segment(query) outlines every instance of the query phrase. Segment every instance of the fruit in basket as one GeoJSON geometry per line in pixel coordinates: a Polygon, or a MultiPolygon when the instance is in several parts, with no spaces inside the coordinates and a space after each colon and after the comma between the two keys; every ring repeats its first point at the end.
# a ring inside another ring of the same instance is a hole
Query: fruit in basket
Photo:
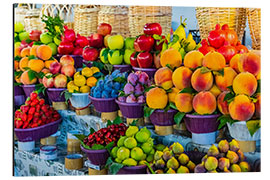
{"type": "Polygon", "coordinates": [[[134,159],[130,158],[126,159],[122,162],[123,165],[128,166],[136,166],[137,164],[137,163],[134,159]]]}
{"type": "Polygon", "coordinates": [[[76,34],[74,30],[73,29],[69,29],[68,26],[64,26],[64,31],[63,40],[66,41],[71,42],[71,43],[75,41],[76,39],[76,34]]]}
{"type": "Polygon", "coordinates": [[[131,151],[130,156],[131,154],[131,158],[135,159],[137,161],[143,160],[144,154],[141,148],[139,147],[134,147],[131,151]]]}
{"type": "Polygon", "coordinates": [[[216,97],[220,94],[221,94],[221,90],[217,87],[218,86],[214,84],[209,91],[216,97]]]}
{"type": "Polygon", "coordinates": [[[163,67],[163,68],[158,69],[155,74],[154,76],[155,84],[159,86],[160,86],[166,90],[171,89],[173,85],[172,76],[173,73],[172,70],[167,67],[163,67]]]}
{"type": "Polygon", "coordinates": [[[203,164],[199,164],[195,166],[197,167],[194,168],[194,173],[205,173],[206,171],[206,170],[203,164]]]}
{"type": "Polygon", "coordinates": [[[21,71],[25,71],[25,68],[28,67],[28,63],[29,61],[28,57],[23,57],[19,62],[19,67],[21,71]]]}
{"type": "Polygon", "coordinates": [[[94,61],[98,58],[99,54],[98,50],[94,48],[92,48],[88,46],[84,48],[82,55],[84,60],[90,61],[94,61]]]}
{"type": "Polygon", "coordinates": [[[123,160],[127,159],[130,155],[130,150],[124,147],[120,147],[117,152],[117,157],[119,160],[123,160]]]}
{"type": "Polygon", "coordinates": [[[158,23],[148,23],[144,25],[144,34],[149,35],[155,35],[153,34],[161,35],[162,33],[162,28],[160,24],[158,23]]]}
{"type": "Polygon", "coordinates": [[[103,36],[107,36],[105,35],[111,34],[112,28],[110,24],[106,23],[100,23],[97,28],[97,33],[102,35],[103,36]]]}
{"type": "Polygon", "coordinates": [[[237,164],[232,164],[230,168],[231,172],[241,172],[241,169],[239,165],[237,164]]]}
{"type": "Polygon", "coordinates": [[[193,74],[192,73],[191,80],[191,84],[194,89],[199,92],[202,91],[208,90],[212,87],[213,83],[213,76],[211,72],[205,72],[203,68],[198,68],[198,70],[197,68],[193,74]]]}
{"type": "Polygon", "coordinates": [[[130,137],[136,134],[139,130],[137,126],[129,126],[129,127],[126,132],[126,136],[129,137],[130,137]]]}
{"type": "Polygon", "coordinates": [[[126,97],[126,103],[136,103],[137,102],[136,98],[134,94],[130,94],[130,95],[126,97]]]}
{"type": "Polygon", "coordinates": [[[248,72],[256,76],[260,73],[260,56],[252,52],[248,52],[250,53],[244,53],[244,54],[240,56],[238,63],[238,68],[240,72],[248,72]]]}
{"type": "Polygon", "coordinates": [[[73,60],[72,56],[68,55],[63,55],[60,59],[60,61],[59,61],[62,66],[67,65],[69,64],[74,65],[74,58],[73,60]]]}
{"type": "Polygon", "coordinates": [[[215,82],[219,89],[223,91],[229,90],[228,89],[227,87],[231,86],[233,83],[234,78],[238,75],[237,74],[231,67],[225,67],[224,69],[224,73],[223,75],[219,74],[215,75],[215,82]]]}
{"type": "Polygon", "coordinates": [[[191,33],[189,33],[189,35],[187,37],[186,42],[188,43],[190,43],[186,46],[185,51],[188,52],[192,50],[195,49],[196,45],[196,42],[195,42],[191,33]]]}
{"type": "Polygon", "coordinates": [[[171,87],[171,92],[168,93],[168,97],[170,103],[171,102],[175,103],[175,99],[176,95],[181,91],[178,89],[173,87],[172,89],[171,87]]]}
{"type": "Polygon", "coordinates": [[[193,104],[193,108],[197,113],[201,115],[208,114],[212,114],[216,109],[216,99],[214,95],[211,92],[207,91],[202,91],[200,92],[194,96],[192,104],[193,104]]]}
{"type": "Polygon", "coordinates": [[[86,85],[82,86],[81,86],[79,90],[81,93],[89,93],[90,91],[90,87],[86,85]]]}
{"type": "Polygon", "coordinates": [[[73,65],[69,64],[62,66],[61,71],[61,73],[69,77],[72,77],[76,71],[75,67],[73,65]]]}
{"type": "Polygon", "coordinates": [[[38,73],[44,68],[44,62],[41,60],[37,59],[33,59],[29,61],[28,62],[28,68],[29,68],[34,71],[38,73]]]}
{"type": "Polygon", "coordinates": [[[137,39],[132,37],[128,37],[126,38],[125,39],[125,49],[130,49],[130,50],[134,49],[134,41],[137,39]]]}
{"type": "Polygon", "coordinates": [[[83,51],[83,48],[78,46],[74,48],[72,52],[73,55],[82,55],[83,51]]]}
{"type": "Polygon", "coordinates": [[[32,30],[29,34],[29,36],[30,40],[35,41],[39,41],[40,39],[40,35],[43,33],[39,30],[32,30]]]}
{"type": "Polygon", "coordinates": [[[191,86],[191,80],[192,72],[189,68],[182,66],[178,68],[173,72],[172,76],[172,80],[175,87],[179,89],[183,89],[191,86]]]}
{"type": "Polygon", "coordinates": [[[193,50],[195,51],[191,51],[186,54],[184,58],[184,67],[191,68],[193,69],[198,67],[201,66],[202,66],[202,61],[204,57],[204,56],[201,52],[197,51],[193,50]]]}
{"type": "Polygon", "coordinates": [[[138,66],[141,68],[151,68],[153,65],[153,57],[151,53],[147,52],[141,52],[137,55],[137,59],[136,57],[138,64],[138,66]]]}
{"type": "Polygon", "coordinates": [[[77,86],[82,86],[86,84],[86,78],[82,75],[78,75],[74,77],[74,84],[77,86]]]}
{"type": "Polygon", "coordinates": [[[218,167],[218,160],[214,157],[210,156],[209,158],[208,156],[205,162],[205,167],[208,171],[212,171],[217,169],[216,168],[218,167]]]}
{"type": "Polygon", "coordinates": [[[122,49],[124,45],[124,38],[120,35],[111,35],[113,36],[109,36],[108,39],[108,47],[112,50],[118,49],[122,49]]]}
{"type": "Polygon", "coordinates": [[[226,158],[228,158],[231,164],[234,164],[238,162],[239,158],[239,156],[237,155],[238,154],[233,151],[229,150],[228,151],[226,155],[226,158]]]}
{"type": "Polygon", "coordinates": [[[19,37],[20,41],[27,40],[29,39],[29,33],[25,31],[20,33],[19,32],[19,37]]]}
{"type": "Polygon", "coordinates": [[[153,47],[154,43],[154,39],[150,36],[144,35],[140,35],[139,38],[138,36],[134,42],[134,47],[135,51],[139,52],[144,51],[150,51],[153,47]]]}
{"type": "Polygon", "coordinates": [[[54,43],[52,42],[47,45],[51,48],[52,52],[52,56],[56,55],[57,53],[57,45],[54,43]]]}
{"type": "Polygon", "coordinates": [[[211,70],[218,71],[224,68],[226,64],[226,61],[224,57],[221,53],[217,52],[210,52],[204,56],[202,63],[203,66],[209,68],[211,70]]]}
{"type": "Polygon", "coordinates": [[[229,169],[230,165],[230,162],[228,158],[222,157],[223,158],[219,158],[218,163],[218,168],[223,171],[226,169],[229,169]]]}
{"type": "Polygon", "coordinates": [[[139,67],[138,63],[137,58],[136,52],[133,52],[130,57],[130,62],[131,66],[135,67],[139,67]]]}
{"type": "Polygon", "coordinates": [[[51,50],[50,46],[46,45],[41,45],[37,47],[36,52],[37,57],[43,60],[47,60],[51,58],[52,54],[52,48],[51,50]]]}
{"type": "Polygon", "coordinates": [[[219,151],[217,147],[213,144],[209,149],[207,153],[208,156],[212,156],[217,157],[219,155],[219,151]]]}
{"type": "Polygon", "coordinates": [[[238,53],[237,52],[237,51],[235,47],[229,44],[230,43],[226,40],[225,39],[224,45],[217,50],[217,52],[221,53],[225,58],[226,60],[227,65],[229,63],[230,63],[231,58],[238,53]]]}
{"type": "Polygon", "coordinates": [[[181,153],[178,158],[179,161],[181,165],[185,165],[189,162],[189,158],[185,153],[181,153]]]}
{"type": "Polygon", "coordinates": [[[170,146],[170,150],[171,148],[174,154],[178,155],[184,152],[184,148],[183,147],[180,143],[176,142],[175,142],[170,146]]]}
{"type": "Polygon", "coordinates": [[[37,78],[35,76],[31,81],[29,78],[29,70],[25,71],[21,74],[20,80],[22,84],[26,85],[33,84],[37,82],[37,78]]]}
{"type": "Polygon", "coordinates": [[[54,87],[57,88],[65,88],[67,84],[67,77],[66,76],[62,74],[58,74],[54,79],[54,87]]]}
{"type": "Polygon", "coordinates": [[[14,31],[18,33],[23,31],[24,29],[24,25],[20,22],[16,22],[14,26],[14,31]]]}
{"type": "Polygon", "coordinates": [[[179,162],[174,158],[176,157],[172,157],[169,159],[168,160],[166,164],[167,168],[171,168],[175,170],[177,170],[179,166],[179,162]]]}
{"type": "Polygon", "coordinates": [[[73,52],[74,48],[74,47],[73,43],[66,40],[65,40],[61,42],[58,47],[58,52],[60,55],[64,55],[71,54],[73,52]]]}
{"type": "Polygon", "coordinates": [[[61,68],[61,64],[58,62],[53,62],[52,64],[51,62],[49,69],[52,74],[56,74],[60,72],[61,68]]]}
{"type": "Polygon", "coordinates": [[[122,64],[123,60],[123,56],[119,50],[114,50],[112,54],[109,53],[108,56],[108,60],[110,64],[114,65],[118,65],[122,64]]]}
{"type": "Polygon", "coordinates": [[[250,167],[250,166],[247,162],[243,161],[239,163],[239,167],[241,168],[241,172],[249,172],[251,168],[250,167]]]}
{"type": "Polygon", "coordinates": [[[222,35],[227,42],[228,40],[229,44],[232,44],[230,45],[234,46],[236,45],[238,41],[238,37],[236,32],[232,29],[229,28],[228,24],[224,24],[222,27],[222,31],[223,31],[222,35]]]}
{"type": "Polygon", "coordinates": [[[162,51],[162,48],[164,43],[168,44],[168,42],[165,36],[163,35],[162,34],[161,39],[155,39],[154,49],[157,51],[162,51]]]}
{"type": "Polygon", "coordinates": [[[249,96],[252,96],[255,92],[257,88],[257,81],[254,75],[248,72],[243,72],[239,74],[234,78],[232,86],[233,86],[233,89],[236,94],[245,94],[249,96]]]}
{"type": "Polygon", "coordinates": [[[54,80],[52,76],[51,78],[52,74],[50,73],[48,73],[43,77],[42,82],[45,88],[52,88],[54,85],[54,80]]]}
{"type": "Polygon", "coordinates": [[[192,111],[193,109],[192,103],[193,99],[193,96],[191,94],[187,93],[178,93],[175,97],[175,104],[177,108],[180,112],[183,112],[187,113],[192,111]]]}
{"type": "Polygon", "coordinates": [[[182,165],[177,169],[177,173],[189,173],[189,169],[186,167],[182,165]]]}
{"type": "Polygon", "coordinates": [[[259,92],[256,96],[257,100],[255,104],[255,116],[258,118],[262,117],[261,116],[261,95],[259,92]]]}
{"type": "Polygon", "coordinates": [[[125,65],[126,64],[131,64],[130,59],[131,55],[135,52],[134,51],[133,49],[125,49],[124,58],[125,65]]]}
{"type": "Polygon", "coordinates": [[[227,153],[227,152],[229,149],[229,144],[227,140],[221,140],[218,144],[218,148],[221,153],[227,153]]]}
{"type": "Polygon", "coordinates": [[[208,37],[208,41],[211,46],[215,48],[220,48],[224,43],[225,39],[223,30],[221,30],[221,28],[219,24],[216,24],[216,25],[215,29],[209,32],[208,37]]]}
{"type": "Polygon", "coordinates": [[[149,107],[153,109],[164,109],[166,106],[168,102],[168,95],[167,95],[165,90],[164,90],[160,88],[156,87],[151,89],[146,93],[146,102],[148,106],[149,107]]]}
{"type": "Polygon", "coordinates": [[[147,141],[150,137],[151,134],[150,131],[145,128],[144,130],[144,128],[142,129],[138,132],[137,132],[135,136],[136,140],[140,143],[144,143],[147,142],[147,141]]]}
{"type": "Polygon", "coordinates": [[[52,42],[53,40],[52,36],[47,32],[43,33],[40,35],[40,41],[44,44],[48,44],[52,42]]]}
{"type": "Polygon", "coordinates": [[[161,66],[164,67],[168,66],[173,69],[177,67],[181,66],[182,62],[182,57],[180,53],[179,51],[178,53],[178,50],[171,48],[170,48],[166,50],[161,54],[160,61],[161,66]]]}
{"type": "Polygon", "coordinates": [[[28,57],[30,54],[30,47],[25,47],[27,48],[23,48],[21,51],[20,56],[23,57],[28,57]]]}
{"type": "Polygon", "coordinates": [[[215,48],[214,48],[210,46],[209,45],[206,39],[202,39],[201,44],[202,45],[199,49],[198,47],[198,51],[202,53],[204,55],[205,55],[209,52],[211,51],[215,51],[215,48]]]}
{"type": "Polygon", "coordinates": [[[88,39],[84,36],[79,35],[81,34],[77,34],[77,37],[74,44],[77,48],[78,47],[84,48],[84,47],[89,45],[89,43],[88,39]]]}
{"type": "Polygon", "coordinates": [[[240,148],[238,142],[234,139],[229,143],[229,147],[231,148],[229,148],[231,151],[238,152],[238,151],[240,148]]]}
{"type": "Polygon", "coordinates": [[[242,54],[250,52],[249,51],[246,46],[242,45],[240,41],[238,41],[235,47],[237,51],[237,53],[242,54]]]}
{"type": "Polygon", "coordinates": [[[189,172],[194,172],[195,166],[196,166],[195,163],[194,164],[191,160],[187,163],[186,167],[191,171],[189,172]]]}
{"type": "Polygon", "coordinates": [[[138,95],[142,95],[144,93],[144,89],[143,85],[142,85],[138,83],[135,87],[134,94],[138,96],[138,95]]]}
{"type": "Polygon", "coordinates": [[[93,34],[91,34],[88,38],[89,43],[90,47],[99,48],[101,48],[103,45],[103,36],[101,34],[95,33],[93,34]]]}
{"type": "Polygon", "coordinates": [[[53,41],[58,47],[61,42],[61,38],[60,40],[56,35],[53,39],[53,41]]]}

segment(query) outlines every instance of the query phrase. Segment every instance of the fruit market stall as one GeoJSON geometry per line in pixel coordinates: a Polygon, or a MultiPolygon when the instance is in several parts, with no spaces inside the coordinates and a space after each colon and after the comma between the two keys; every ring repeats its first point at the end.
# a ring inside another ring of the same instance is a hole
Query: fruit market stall
{"type": "MultiPolygon", "coordinates": [[[[194,173],[231,172],[260,172],[261,146],[261,133],[260,52],[260,37],[252,37],[254,49],[241,43],[247,19],[251,29],[252,15],[260,13],[259,9],[233,8],[195,8],[201,37],[201,42],[196,42],[191,33],[187,32],[188,19],[180,17],[179,26],[171,29],[172,7],[159,7],[79,5],[63,5],[42,5],[38,19],[43,26],[28,27],[26,23],[28,17],[17,17],[14,27],[14,169],[14,176],[43,176],[78,175],[194,173]],[[209,22],[205,21],[207,15],[202,12],[210,11],[209,22]],[[148,15],[140,20],[135,18],[135,13],[139,16],[148,15]],[[50,11],[51,7],[57,11],[50,11]],[[228,19],[227,15],[233,17],[228,19]]],[[[22,9],[40,11],[33,5],[19,5],[16,11],[19,16],[22,9]]]]}

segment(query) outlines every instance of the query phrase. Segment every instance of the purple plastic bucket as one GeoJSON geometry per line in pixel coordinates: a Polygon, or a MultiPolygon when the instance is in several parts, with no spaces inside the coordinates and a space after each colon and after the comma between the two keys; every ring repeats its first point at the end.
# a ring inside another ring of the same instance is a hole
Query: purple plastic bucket
{"type": "Polygon", "coordinates": [[[81,149],[85,154],[86,152],[86,155],[92,164],[97,165],[105,165],[108,158],[110,156],[108,150],[106,149],[96,150],[92,150],[86,149],[81,145],[80,144],[81,149]]]}
{"type": "Polygon", "coordinates": [[[57,132],[59,124],[61,121],[61,119],[58,120],[44,125],[38,127],[25,129],[21,129],[15,128],[14,130],[17,137],[19,141],[24,142],[32,141],[36,141],[42,138],[45,138],[57,132]]]}
{"type": "Polygon", "coordinates": [[[25,94],[22,87],[20,86],[14,86],[14,104],[15,106],[19,106],[23,104],[24,104],[24,103],[26,99],[25,94]]]}
{"type": "Polygon", "coordinates": [[[117,100],[115,100],[119,107],[121,111],[123,116],[126,118],[140,118],[144,117],[144,108],[143,104],[145,103],[127,103],[121,102],[117,100]]]}
{"type": "Polygon", "coordinates": [[[47,91],[48,96],[51,101],[54,102],[65,102],[65,97],[63,92],[62,94],[62,92],[67,89],[65,88],[48,88],[47,91]]]}
{"type": "Polygon", "coordinates": [[[138,166],[132,166],[128,167],[130,166],[125,166],[119,170],[117,174],[147,174],[147,166],[145,165],[142,165],[138,166]]]}
{"type": "Polygon", "coordinates": [[[83,66],[83,59],[82,55],[70,55],[74,60],[74,64],[75,68],[82,68],[83,66]]]}
{"type": "MultiPolygon", "coordinates": [[[[33,84],[31,85],[21,85],[21,86],[23,89],[26,96],[26,97],[30,97],[30,94],[34,91],[36,90],[35,87],[37,85],[33,84]]],[[[40,93],[37,95],[41,98],[44,98],[45,100],[45,96],[41,93],[40,93]]]]}
{"type": "Polygon", "coordinates": [[[147,73],[150,79],[153,78],[154,78],[155,72],[158,70],[155,68],[145,68],[133,67],[133,69],[136,73],[136,71],[141,71],[147,73]]]}
{"type": "Polygon", "coordinates": [[[20,86],[14,86],[14,96],[21,95],[25,95],[23,88],[20,86]]]}
{"type": "Polygon", "coordinates": [[[173,109],[169,109],[166,113],[164,110],[156,110],[150,115],[150,119],[152,123],[152,124],[160,126],[171,126],[175,124],[174,120],[174,116],[177,112],[177,111],[173,109]]]}
{"type": "Polygon", "coordinates": [[[83,59],[82,62],[82,63],[88,67],[92,67],[92,63],[94,63],[92,61],[88,61],[83,59]]]}
{"type": "Polygon", "coordinates": [[[60,61],[60,59],[63,55],[58,54],[54,56],[53,56],[56,60],[60,61]]]}
{"type": "Polygon", "coordinates": [[[116,70],[116,69],[120,70],[121,73],[126,72],[130,72],[132,69],[131,65],[113,65],[113,69],[116,70]]]}
{"type": "Polygon", "coordinates": [[[199,134],[200,133],[209,133],[217,131],[219,123],[217,120],[217,119],[220,115],[221,114],[207,115],[198,115],[186,114],[184,118],[185,124],[187,128],[190,132],[199,134]]]}
{"type": "Polygon", "coordinates": [[[96,111],[101,112],[114,112],[119,110],[119,108],[116,102],[115,101],[116,98],[95,98],[90,96],[91,101],[93,104],[96,110],[96,111]]]}

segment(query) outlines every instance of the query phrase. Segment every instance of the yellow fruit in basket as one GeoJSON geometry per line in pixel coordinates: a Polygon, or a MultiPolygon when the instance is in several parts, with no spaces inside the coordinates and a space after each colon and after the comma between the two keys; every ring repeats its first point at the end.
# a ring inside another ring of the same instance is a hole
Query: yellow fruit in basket
{"type": "Polygon", "coordinates": [[[90,91],[90,87],[85,85],[81,87],[80,88],[80,92],[83,93],[89,93],[90,91]]]}
{"type": "Polygon", "coordinates": [[[89,77],[86,82],[87,86],[88,86],[92,87],[96,85],[97,79],[94,77],[89,77]]]}
{"type": "Polygon", "coordinates": [[[69,94],[70,93],[74,93],[74,89],[75,90],[79,92],[79,87],[75,85],[72,85],[74,86],[70,86],[68,89],[69,94]]]}
{"type": "Polygon", "coordinates": [[[82,69],[82,75],[85,75],[83,76],[89,77],[93,75],[93,73],[91,69],[92,68],[86,67],[82,69]]]}
{"type": "Polygon", "coordinates": [[[81,86],[85,85],[86,81],[86,78],[82,75],[78,75],[74,77],[74,84],[77,86],[81,86]]]}
{"type": "Polygon", "coordinates": [[[100,72],[99,68],[95,67],[91,67],[91,69],[94,75],[96,72],[100,72]]]}
{"type": "Polygon", "coordinates": [[[69,87],[75,86],[74,81],[71,81],[67,83],[67,88],[71,88],[69,87]]]}
{"type": "Polygon", "coordinates": [[[81,75],[80,72],[80,71],[76,72],[74,75],[74,79],[77,75],[81,75]]]}

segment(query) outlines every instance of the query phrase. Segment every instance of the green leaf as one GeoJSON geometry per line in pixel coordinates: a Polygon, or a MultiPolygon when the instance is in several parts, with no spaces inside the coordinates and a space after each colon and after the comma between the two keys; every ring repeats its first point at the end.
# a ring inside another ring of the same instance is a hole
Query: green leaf
{"type": "Polygon", "coordinates": [[[93,150],[99,150],[104,149],[106,148],[102,145],[98,144],[94,144],[91,148],[93,150]]]}
{"type": "Polygon", "coordinates": [[[170,108],[170,105],[168,103],[167,105],[164,109],[164,112],[167,113],[170,108]]]}
{"type": "Polygon", "coordinates": [[[162,53],[166,50],[168,49],[168,45],[165,43],[163,43],[161,53],[162,53]]]}
{"type": "Polygon", "coordinates": [[[224,68],[220,70],[218,71],[217,72],[222,76],[224,76],[224,68]]]}
{"type": "Polygon", "coordinates": [[[232,123],[239,122],[234,120],[229,116],[231,115],[223,115],[221,116],[216,120],[219,121],[220,125],[219,123],[218,129],[220,129],[224,127],[227,123],[234,124],[232,123]]]}
{"type": "Polygon", "coordinates": [[[140,52],[135,52],[134,57],[134,58],[138,58],[137,57],[140,52]]]}
{"type": "Polygon", "coordinates": [[[226,94],[223,100],[224,101],[228,101],[226,102],[231,101],[231,98],[232,100],[235,96],[236,95],[231,92],[230,92],[226,94]]]}
{"type": "Polygon", "coordinates": [[[204,74],[210,72],[212,71],[206,67],[202,67],[200,71],[201,74],[204,74]]]}
{"type": "Polygon", "coordinates": [[[105,167],[108,168],[108,166],[112,164],[113,162],[111,155],[110,157],[107,158],[109,159],[107,159],[105,167]]]}
{"type": "Polygon", "coordinates": [[[174,118],[174,122],[179,126],[186,113],[180,112],[179,112],[175,114],[174,118]]]}
{"type": "Polygon", "coordinates": [[[126,78],[122,77],[117,77],[113,79],[113,81],[121,83],[125,83],[127,81],[126,78]]]}
{"type": "Polygon", "coordinates": [[[114,141],[113,141],[111,142],[105,146],[105,149],[109,150],[108,151],[109,153],[114,145],[114,141]]]}
{"type": "Polygon", "coordinates": [[[178,93],[187,93],[191,94],[195,93],[195,90],[193,88],[189,87],[183,89],[178,93]]]}
{"type": "Polygon", "coordinates": [[[261,121],[259,120],[250,120],[246,122],[246,125],[248,129],[251,136],[253,136],[257,130],[259,130],[261,127],[261,121]]]}
{"type": "Polygon", "coordinates": [[[167,67],[172,70],[173,70],[173,69],[170,64],[166,64],[166,68],[167,67]]]}
{"type": "Polygon", "coordinates": [[[153,38],[156,40],[161,40],[162,38],[162,36],[155,34],[154,33],[153,38]]]}
{"type": "Polygon", "coordinates": [[[114,175],[118,173],[120,169],[125,165],[121,164],[118,164],[120,163],[111,162],[113,163],[109,166],[109,170],[110,174],[113,174],[114,175]]]}
{"type": "Polygon", "coordinates": [[[28,73],[29,80],[32,81],[35,77],[36,79],[36,75],[35,71],[31,70],[29,70],[28,73]]]}
{"type": "Polygon", "coordinates": [[[65,100],[66,105],[67,104],[69,99],[72,97],[72,93],[71,93],[66,90],[67,91],[62,91],[66,94],[64,94],[65,100]]]}
{"type": "Polygon", "coordinates": [[[156,110],[151,108],[150,108],[146,106],[144,106],[144,116],[146,117],[150,117],[150,115],[156,110]]]}
{"type": "Polygon", "coordinates": [[[145,163],[148,168],[152,174],[156,174],[153,170],[149,163],[147,162],[145,163]]]}
{"type": "Polygon", "coordinates": [[[257,88],[255,94],[256,92],[256,94],[261,92],[261,80],[259,80],[261,79],[257,80],[257,88]]]}
{"type": "Polygon", "coordinates": [[[118,50],[109,50],[109,54],[112,58],[114,52],[118,50]]]}
{"type": "Polygon", "coordinates": [[[179,36],[177,34],[173,34],[173,38],[171,43],[173,43],[173,44],[177,42],[179,40],[179,36]]]}
{"type": "Polygon", "coordinates": [[[230,92],[234,93],[232,85],[227,87],[228,88],[230,92]]]}
{"type": "Polygon", "coordinates": [[[36,41],[32,44],[35,45],[41,45],[44,44],[40,41],[36,41]]]}
{"type": "Polygon", "coordinates": [[[171,93],[172,92],[172,88],[166,90],[165,89],[166,93],[171,93]]]}
{"type": "Polygon", "coordinates": [[[176,106],[175,107],[175,103],[171,102],[169,102],[169,106],[173,109],[178,110],[176,106]]]}
{"type": "Polygon", "coordinates": [[[104,67],[105,71],[106,69],[111,75],[111,73],[113,69],[113,65],[109,64],[105,64],[104,67]]]}
{"type": "Polygon", "coordinates": [[[147,92],[151,89],[157,87],[154,85],[152,85],[148,87],[145,87],[144,91],[147,92]]]}
{"type": "Polygon", "coordinates": [[[90,134],[93,134],[95,131],[91,126],[90,130],[90,134]]]}
{"type": "Polygon", "coordinates": [[[20,83],[14,82],[14,86],[19,86],[24,84],[20,83]]]}
{"type": "Polygon", "coordinates": [[[78,139],[83,142],[83,140],[88,136],[86,136],[82,134],[74,134],[74,136],[78,139]]]}
{"type": "Polygon", "coordinates": [[[139,119],[135,119],[137,120],[133,120],[132,123],[129,124],[129,126],[136,126],[138,122],[139,119]]]}
{"type": "Polygon", "coordinates": [[[118,125],[122,123],[122,121],[120,117],[118,116],[113,120],[112,124],[114,124],[118,125]]]}
{"type": "Polygon", "coordinates": [[[15,71],[14,73],[14,77],[17,77],[18,78],[22,75],[23,71],[15,71]]]}
{"type": "Polygon", "coordinates": [[[97,72],[93,74],[93,78],[94,77],[97,79],[103,76],[104,74],[101,72],[97,72]]]}
{"type": "Polygon", "coordinates": [[[108,58],[108,54],[110,50],[109,48],[104,48],[106,49],[102,52],[101,56],[104,56],[104,58],[107,62],[108,58]]]}
{"type": "Polygon", "coordinates": [[[15,56],[14,59],[16,61],[20,61],[22,58],[19,56],[15,56]]]}
{"type": "Polygon", "coordinates": [[[28,60],[37,59],[39,58],[35,57],[37,56],[31,55],[29,57],[28,55],[28,60]]]}
{"type": "Polygon", "coordinates": [[[107,127],[108,127],[113,124],[112,121],[108,120],[107,121],[107,127]]]}

